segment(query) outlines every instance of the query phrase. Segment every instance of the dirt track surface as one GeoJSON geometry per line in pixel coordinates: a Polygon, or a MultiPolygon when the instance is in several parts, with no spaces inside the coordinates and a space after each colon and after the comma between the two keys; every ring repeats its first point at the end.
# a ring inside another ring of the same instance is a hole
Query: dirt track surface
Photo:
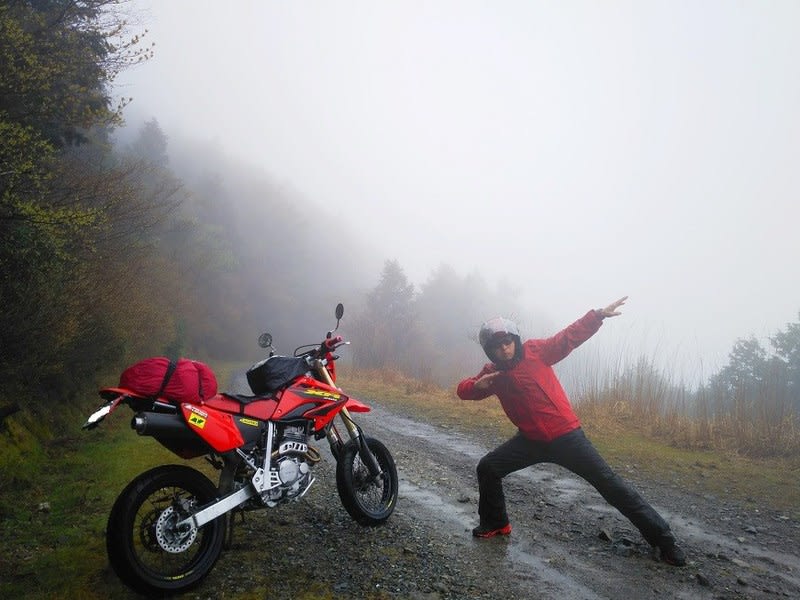
{"type": "Polygon", "coordinates": [[[555,465],[536,466],[506,477],[505,489],[513,531],[509,537],[477,540],[470,533],[477,520],[477,487],[475,469],[478,459],[503,439],[480,439],[393,413],[371,401],[374,411],[357,417],[366,433],[383,441],[395,456],[401,481],[398,507],[386,526],[365,529],[352,522],[339,501],[335,486],[334,465],[324,440],[316,446],[326,458],[314,468],[317,480],[302,501],[247,515],[234,541],[203,585],[188,595],[198,598],[304,598],[513,599],[782,598],[800,598],[800,523],[784,515],[766,510],[745,509],[722,498],[704,496],[666,482],[645,481],[623,465],[611,465],[646,497],[669,523],[688,556],[688,566],[676,569],[657,560],[636,529],[582,480],[555,465]],[[243,558],[261,545],[258,562],[243,558]],[[270,575],[248,579],[247,573],[270,575]]]}

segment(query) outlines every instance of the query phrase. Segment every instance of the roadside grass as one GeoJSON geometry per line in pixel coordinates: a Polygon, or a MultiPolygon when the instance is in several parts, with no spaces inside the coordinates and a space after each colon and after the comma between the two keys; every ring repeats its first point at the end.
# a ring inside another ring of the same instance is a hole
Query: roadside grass
{"type": "Polygon", "coordinates": [[[41,447],[45,457],[31,473],[29,480],[14,487],[3,486],[0,492],[0,505],[3,511],[0,527],[0,559],[4,576],[0,582],[0,597],[25,598],[136,598],[135,594],[120,591],[120,584],[112,576],[107,562],[104,531],[109,511],[117,495],[130,479],[149,466],[173,461],[174,457],[154,441],[141,442],[128,427],[127,419],[112,418],[93,431],[80,431],[81,420],[74,420],[67,426],[70,434],[49,440],[41,447]],[[98,565],[104,566],[98,573],[98,565]]]}

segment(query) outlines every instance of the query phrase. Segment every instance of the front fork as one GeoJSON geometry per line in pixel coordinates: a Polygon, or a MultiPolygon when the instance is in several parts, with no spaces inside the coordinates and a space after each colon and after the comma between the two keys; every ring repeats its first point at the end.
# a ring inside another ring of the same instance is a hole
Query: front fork
{"type": "MultiPolygon", "coordinates": [[[[349,437],[358,444],[359,451],[362,461],[369,471],[371,476],[374,478],[382,474],[382,470],[377,460],[368,445],[365,438],[358,427],[352,419],[347,408],[342,408],[339,414],[348,432],[349,437]]],[[[332,453],[337,462],[340,460],[345,443],[344,439],[331,421],[326,429],[326,433],[332,453]]]]}
{"type": "MultiPolygon", "coordinates": [[[[379,463],[369,448],[367,443],[359,428],[352,418],[348,409],[344,407],[340,410],[339,415],[351,440],[355,441],[359,447],[359,453],[371,476],[376,477],[382,473],[379,463]]],[[[344,438],[336,428],[332,420],[326,429],[326,435],[333,455],[338,464],[345,444],[344,438]]],[[[335,384],[323,362],[319,359],[315,361],[316,369],[320,377],[325,383],[334,388],[339,389],[335,384]]]]}

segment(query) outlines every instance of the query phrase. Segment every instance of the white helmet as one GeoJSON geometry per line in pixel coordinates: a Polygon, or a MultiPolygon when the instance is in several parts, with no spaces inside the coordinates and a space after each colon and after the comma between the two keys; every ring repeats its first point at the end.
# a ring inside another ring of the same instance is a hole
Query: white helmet
{"type": "Polygon", "coordinates": [[[509,335],[514,338],[516,345],[516,359],[521,355],[521,341],[518,326],[511,320],[501,317],[496,317],[487,321],[482,324],[479,332],[478,340],[488,358],[493,362],[495,361],[492,350],[492,342],[509,335]]]}

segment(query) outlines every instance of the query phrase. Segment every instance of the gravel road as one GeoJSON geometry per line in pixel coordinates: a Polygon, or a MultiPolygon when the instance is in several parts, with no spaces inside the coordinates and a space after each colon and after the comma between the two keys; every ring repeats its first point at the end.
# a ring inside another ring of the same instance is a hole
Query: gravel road
{"type": "Polygon", "coordinates": [[[670,523],[689,559],[687,567],[676,569],[658,561],[636,530],[581,479],[554,465],[537,466],[508,476],[504,484],[514,533],[505,538],[475,540],[469,532],[476,523],[477,493],[475,467],[480,456],[503,440],[484,439],[394,413],[367,398],[375,411],[356,416],[367,434],[384,442],[394,455],[400,477],[400,495],[396,511],[385,526],[364,529],[351,521],[339,502],[335,486],[334,465],[324,440],[317,447],[326,458],[314,468],[317,480],[303,500],[271,510],[248,514],[237,530],[237,536],[203,585],[186,596],[199,599],[236,598],[294,599],[303,598],[504,599],[643,599],[800,598],[800,521],[766,509],[743,508],[725,498],[703,495],[669,481],[647,481],[633,467],[612,465],[644,495],[670,523]]]}

